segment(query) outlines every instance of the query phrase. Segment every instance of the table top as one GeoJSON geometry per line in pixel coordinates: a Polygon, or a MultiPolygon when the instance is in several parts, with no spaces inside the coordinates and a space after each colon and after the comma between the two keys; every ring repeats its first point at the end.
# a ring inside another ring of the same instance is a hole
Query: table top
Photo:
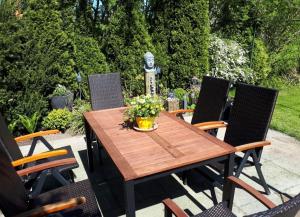
{"type": "Polygon", "coordinates": [[[226,143],[191,125],[173,115],[162,111],[156,121],[159,128],[151,132],[139,132],[133,129],[123,128],[123,113],[125,108],[110,109],[88,112],[84,113],[84,117],[116,165],[126,181],[143,177],[166,171],[199,162],[229,154],[234,152],[234,148],[226,143]]]}

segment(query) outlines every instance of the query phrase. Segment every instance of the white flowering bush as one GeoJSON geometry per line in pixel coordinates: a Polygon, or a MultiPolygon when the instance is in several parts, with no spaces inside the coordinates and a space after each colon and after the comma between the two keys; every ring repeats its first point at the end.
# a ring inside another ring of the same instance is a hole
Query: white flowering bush
{"type": "Polygon", "coordinates": [[[234,82],[241,81],[239,82],[254,83],[255,80],[252,69],[249,66],[249,59],[246,51],[237,42],[230,40],[226,39],[222,39],[214,35],[213,34],[211,41],[209,49],[210,57],[210,69],[209,74],[213,76],[222,78],[230,80],[234,82]]]}

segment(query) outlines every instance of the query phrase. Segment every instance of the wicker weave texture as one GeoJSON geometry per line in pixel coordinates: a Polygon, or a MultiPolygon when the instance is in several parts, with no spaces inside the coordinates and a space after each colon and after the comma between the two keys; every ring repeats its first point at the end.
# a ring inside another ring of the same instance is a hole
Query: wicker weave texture
{"type": "Polygon", "coordinates": [[[200,91],[199,96],[197,103],[191,123],[194,124],[209,121],[216,121],[221,119],[222,113],[227,99],[230,83],[228,80],[206,76],[204,76],[200,91]]]}
{"type": "Polygon", "coordinates": [[[236,93],[232,109],[230,116],[228,126],[225,135],[224,141],[234,146],[242,145],[243,144],[265,140],[266,136],[272,116],[278,94],[277,90],[250,85],[240,83],[237,84],[236,93]]]}
{"type": "Polygon", "coordinates": [[[225,207],[224,203],[219,203],[219,204],[195,216],[196,217],[236,217],[230,210],[225,207]]]}
{"type": "Polygon", "coordinates": [[[68,209],[61,213],[64,217],[78,216],[85,217],[94,217],[101,216],[98,204],[91,186],[88,180],[84,180],[70,185],[64,186],[48,192],[42,194],[35,198],[31,202],[31,207],[37,207],[42,206],[46,204],[53,203],[73,198],[82,196],[86,198],[86,203],[80,205],[72,209],[68,209]]]}
{"type": "Polygon", "coordinates": [[[92,109],[95,110],[105,109],[112,108],[121,107],[124,105],[121,86],[120,74],[118,73],[110,73],[106,74],[94,74],[89,76],[88,78],[91,100],[92,109]]]}
{"type": "Polygon", "coordinates": [[[265,211],[250,215],[246,216],[247,217],[295,217],[297,214],[298,212],[300,215],[300,194],[298,194],[298,195],[286,202],[276,207],[265,211]]]}

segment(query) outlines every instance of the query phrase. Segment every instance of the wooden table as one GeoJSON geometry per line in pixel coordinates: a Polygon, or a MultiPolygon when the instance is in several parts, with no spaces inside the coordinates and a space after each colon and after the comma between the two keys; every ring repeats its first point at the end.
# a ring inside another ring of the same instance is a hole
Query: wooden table
{"type": "MultiPolygon", "coordinates": [[[[134,185],[146,181],[175,173],[180,172],[221,160],[225,160],[225,178],[233,173],[233,155],[234,151],[233,147],[202,131],[166,112],[162,112],[157,121],[159,127],[155,131],[149,132],[140,132],[123,127],[123,114],[124,108],[115,108],[84,113],[85,120],[89,166],[92,172],[94,168],[93,163],[92,142],[93,134],[98,138],[120,172],[124,179],[124,186],[127,216],[135,216],[135,204],[134,185]]],[[[225,182],[223,200],[229,201],[229,207],[232,206],[233,195],[231,194],[232,188],[228,182],[225,182]]]]}

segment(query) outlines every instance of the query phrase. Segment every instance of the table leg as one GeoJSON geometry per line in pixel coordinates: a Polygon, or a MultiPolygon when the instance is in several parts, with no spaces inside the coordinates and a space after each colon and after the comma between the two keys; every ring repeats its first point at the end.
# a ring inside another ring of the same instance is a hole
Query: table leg
{"type": "Polygon", "coordinates": [[[87,151],[88,163],[90,171],[91,172],[95,171],[94,170],[93,154],[92,147],[92,134],[91,129],[89,125],[85,119],[85,129],[86,137],[87,151]]]}
{"type": "Polygon", "coordinates": [[[125,201],[125,205],[126,215],[128,217],[135,217],[135,198],[134,185],[133,181],[125,181],[124,184],[125,201]]]}
{"type": "Polygon", "coordinates": [[[233,205],[234,191],[235,188],[234,188],[233,184],[229,181],[227,179],[228,176],[232,176],[233,175],[234,163],[234,154],[230,154],[229,156],[228,154],[228,158],[225,163],[224,178],[223,196],[223,201],[226,201],[227,203],[228,208],[231,210],[233,205]]]}

